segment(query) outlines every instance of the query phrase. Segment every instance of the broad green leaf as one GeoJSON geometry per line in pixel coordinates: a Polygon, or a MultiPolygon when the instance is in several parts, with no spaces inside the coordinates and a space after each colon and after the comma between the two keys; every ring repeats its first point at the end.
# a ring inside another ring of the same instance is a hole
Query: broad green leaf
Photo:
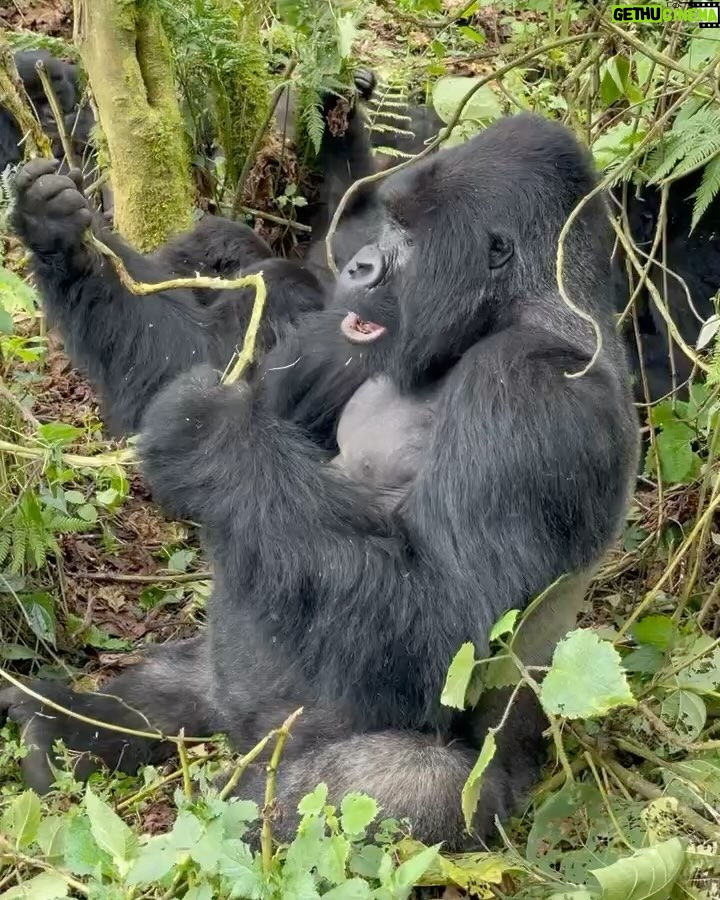
{"type": "Polygon", "coordinates": [[[84,815],[76,815],[68,821],[64,844],[64,859],[65,865],[74,875],[85,876],[93,874],[99,866],[107,867],[111,866],[111,856],[99,847],[93,836],[90,823],[88,817],[84,815]]]}
{"type": "Polygon", "coordinates": [[[682,484],[687,483],[698,473],[700,461],[692,446],[695,436],[693,429],[681,422],[667,423],[656,436],[655,443],[660,472],[664,484],[682,484]]]}
{"type": "Polygon", "coordinates": [[[54,599],[50,593],[41,592],[32,594],[19,594],[18,598],[24,612],[27,621],[34,634],[41,640],[55,645],[56,639],[56,626],[55,603],[54,599]]]}
{"type": "Polygon", "coordinates": [[[462,809],[466,826],[470,830],[481,792],[483,776],[487,768],[495,756],[496,750],[496,741],[493,733],[489,731],[484,740],[477,760],[462,790],[462,809]]]}
{"type": "Polygon", "coordinates": [[[400,865],[393,874],[391,879],[394,890],[393,896],[398,898],[407,897],[410,892],[437,858],[441,844],[426,848],[400,865]]]}
{"type": "Polygon", "coordinates": [[[322,895],[323,900],[367,900],[373,896],[372,892],[369,885],[365,880],[358,878],[352,878],[338,885],[322,895]]]}
{"type": "Polygon", "coordinates": [[[67,834],[68,820],[61,816],[48,816],[41,821],[36,838],[36,842],[42,851],[45,860],[52,862],[64,856],[66,836],[67,834]]]}
{"type": "Polygon", "coordinates": [[[261,861],[259,856],[254,857],[248,846],[238,839],[231,839],[222,842],[220,856],[218,862],[218,870],[231,886],[230,897],[237,897],[246,900],[255,900],[261,896],[261,861]]]}
{"type": "Polygon", "coordinates": [[[641,644],[650,645],[660,650],[666,650],[672,642],[675,630],[671,617],[660,615],[646,616],[633,626],[633,637],[641,644]]]}
{"type": "Polygon", "coordinates": [[[327,801],[328,786],[324,783],[320,783],[314,791],[302,798],[298,805],[298,810],[301,815],[319,815],[323,810],[327,801]]]}
{"type": "Polygon", "coordinates": [[[621,656],[610,643],[602,641],[590,630],[576,629],[558,644],[554,653],[552,665],[541,686],[541,702],[548,712],[570,718],[590,718],[604,715],[614,707],[635,704],[622,664],[621,656]]]}
{"type": "Polygon", "coordinates": [[[81,505],[86,503],[86,499],[83,493],[79,491],[75,490],[69,490],[64,492],[65,500],[69,503],[76,505],[81,505]]]}
{"type": "Polygon", "coordinates": [[[707,708],[702,698],[692,691],[680,690],[670,695],[663,701],[661,709],[663,719],[683,738],[691,741],[697,739],[705,726],[707,718],[707,708]]]}
{"type": "Polygon", "coordinates": [[[463,644],[456,654],[449,668],[446,682],[441,695],[441,704],[461,710],[465,709],[466,695],[475,666],[475,656],[474,645],[470,642],[463,644]]]}
{"type": "Polygon", "coordinates": [[[684,866],[686,855],[684,846],[679,838],[674,838],[655,846],[641,849],[631,856],[604,868],[590,870],[601,886],[603,900],[668,900],[673,887],[684,866]]]}
{"type": "Polygon", "coordinates": [[[14,845],[21,849],[26,847],[36,839],[41,821],[41,806],[39,798],[33,790],[27,790],[18,796],[3,815],[2,822],[2,829],[13,838],[14,845]]]}
{"type": "Polygon", "coordinates": [[[96,522],[98,518],[97,508],[90,504],[84,504],[76,509],[78,517],[87,522],[92,523],[96,522]]]}
{"type": "Polygon", "coordinates": [[[34,312],[38,305],[38,295],[30,285],[15,273],[0,265],[0,307],[5,311],[10,314],[16,311],[23,311],[30,315],[34,312]]]}
{"type": "MultiPolygon", "coordinates": [[[[461,76],[447,76],[436,81],[433,91],[433,105],[439,116],[446,124],[450,122],[460,104],[469,92],[481,79],[461,76]]],[[[484,85],[475,92],[472,97],[464,107],[461,116],[461,120],[490,121],[497,119],[502,115],[502,107],[496,95],[488,85],[484,85]]]]}
{"type": "Polygon", "coordinates": [[[121,871],[125,869],[127,864],[136,845],[136,840],[131,830],[115,812],[111,809],[109,805],[93,793],[88,785],[85,796],[84,803],[89,820],[92,834],[99,848],[107,852],[121,871]]]}
{"type": "Polygon", "coordinates": [[[13,319],[9,312],[0,304],[0,333],[5,334],[13,334],[14,330],[14,324],[13,319]]]}
{"type": "Polygon", "coordinates": [[[361,793],[349,793],[343,799],[341,805],[341,814],[340,821],[343,832],[348,835],[362,835],[379,813],[378,803],[373,798],[361,793]]]}
{"type": "Polygon", "coordinates": [[[62,422],[53,422],[40,425],[37,431],[39,438],[48,444],[55,446],[63,446],[71,443],[76,440],[84,433],[82,429],[76,427],[62,422]]]}
{"type": "Polygon", "coordinates": [[[69,888],[65,880],[60,874],[52,872],[44,872],[26,880],[19,885],[14,886],[2,894],[2,900],[56,900],[67,897],[69,893],[69,888]]]}
{"type": "Polygon", "coordinates": [[[315,867],[319,876],[331,884],[336,885],[344,881],[346,877],[346,869],[351,846],[349,840],[339,835],[334,835],[322,843],[320,850],[315,859],[315,867]]]}
{"type": "Polygon", "coordinates": [[[354,16],[349,13],[338,16],[337,22],[338,44],[338,50],[341,58],[346,59],[351,55],[353,45],[359,33],[357,27],[354,16]]]}
{"type": "Polygon", "coordinates": [[[598,895],[586,889],[578,889],[569,891],[554,893],[547,900],[597,900],[598,895]]]}
{"type": "Polygon", "coordinates": [[[168,571],[175,573],[182,573],[186,572],[191,562],[195,559],[196,553],[191,550],[178,550],[172,554],[168,560],[167,567],[168,571]]]}
{"type": "Polygon", "coordinates": [[[516,609],[511,609],[502,616],[491,629],[489,637],[491,641],[496,640],[506,634],[513,632],[520,611],[516,609]]]}
{"type": "Polygon", "coordinates": [[[467,26],[461,26],[458,30],[464,37],[477,44],[485,44],[487,40],[485,35],[474,28],[467,26]]]}
{"type": "Polygon", "coordinates": [[[140,854],[134,862],[127,875],[125,881],[126,885],[130,886],[150,884],[160,880],[176,866],[177,854],[169,847],[166,836],[162,835],[160,840],[153,838],[140,850],[140,854]]]}
{"type": "Polygon", "coordinates": [[[95,498],[96,502],[103,506],[110,507],[116,504],[121,498],[121,493],[114,488],[109,488],[106,490],[97,492],[95,498]]]}
{"type": "Polygon", "coordinates": [[[212,886],[206,882],[204,882],[189,889],[183,896],[183,900],[213,900],[214,894],[212,886]]]}

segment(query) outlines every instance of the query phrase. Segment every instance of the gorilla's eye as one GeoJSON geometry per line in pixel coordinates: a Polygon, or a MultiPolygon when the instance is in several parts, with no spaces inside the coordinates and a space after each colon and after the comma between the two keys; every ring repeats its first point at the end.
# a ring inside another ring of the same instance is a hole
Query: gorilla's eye
{"type": "Polygon", "coordinates": [[[510,235],[497,232],[492,232],[489,237],[489,257],[488,262],[490,269],[495,269],[500,268],[508,263],[514,255],[514,241],[510,235]]]}

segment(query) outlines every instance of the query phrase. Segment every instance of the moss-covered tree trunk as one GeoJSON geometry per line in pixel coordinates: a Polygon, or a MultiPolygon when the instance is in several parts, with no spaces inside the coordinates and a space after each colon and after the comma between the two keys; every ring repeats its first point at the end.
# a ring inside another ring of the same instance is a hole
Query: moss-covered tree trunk
{"type": "Polygon", "coordinates": [[[152,0],[75,0],[75,38],[86,68],[109,152],[116,227],[127,240],[142,252],[154,249],[172,234],[187,228],[191,223],[191,189],[189,155],[175,90],[170,50],[158,12],[152,0]]]}

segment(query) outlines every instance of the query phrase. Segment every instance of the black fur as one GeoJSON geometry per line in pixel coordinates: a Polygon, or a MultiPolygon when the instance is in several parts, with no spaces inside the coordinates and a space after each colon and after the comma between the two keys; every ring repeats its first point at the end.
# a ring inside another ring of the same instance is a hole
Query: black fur
{"type": "MultiPolygon", "coordinates": [[[[90,132],[95,123],[92,112],[87,104],[80,107],[80,96],[76,66],[57,59],[44,51],[24,51],[15,54],[15,63],[21,80],[38,116],[41,126],[52,142],[55,157],[61,160],[64,154],[57,127],[35,65],[39,60],[43,62],[64,117],[65,130],[71,139],[74,153],[78,162],[82,159],[89,147],[90,132]]],[[[23,157],[22,135],[15,121],[6,108],[0,107],[0,171],[21,161],[23,157]]]]}
{"type": "MultiPolygon", "coordinates": [[[[554,263],[558,233],[572,207],[597,184],[590,158],[563,127],[526,114],[499,122],[469,142],[388,179],[381,192],[386,227],[379,242],[363,249],[344,269],[333,308],[305,316],[270,352],[256,381],[225,388],[207,366],[182,375],[155,398],[146,415],[140,449],[145,473],[159,502],[203,524],[216,579],[206,636],[166,647],[108,684],[105,695],[78,695],[53,684],[53,697],[90,715],[136,725],[141,717],[118,704],[124,701],[166,733],[223,730],[242,751],[299,705],[305,706],[280,768],[275,833],[285,839],[294,827],[298,797],[324,780],[334,803],[349,789],[363,789],[381,801],[384,816],[409,816],[417,837],[456,849],[489,837],[495,815],[508,816],[537,774],[542,752],[542,719],[532,698],[523,694],[502,735],[470,837],[463,829],[459,795],[487,726],[498,722],[502,706],[492,692],[476,711],[458,714],[438,703],[451,656],[469,639],[484,656],[492,623],[569,571],[582,583],[619,533],[637,461],[637,429],[622,346],[613,328],[614,298],[609,260],[612,238],[601,198],[588,205],[569,238],[567,284],[570,296],[599,322],[604,344],[595,365],[579,379],[566,377],[587,365],[595,348],[594,334],[556,294],[554,263]],[[386,329],[374,343],[357,343],[361,328],[348,309],[386,329]]],[[[52,779],[44,757],[57,737],[126,771],[169,753],[171,748],[80,725],[9,690],[0,699],[38,750],[22,762],[30,784],[45,791],[52,779]]],[[[263,772],[240,785],[240,794],[262,801],[263,772]]],[[[555,612],[571,627],[569,600],[560,597],[555,612]]],[[[552,641],[542,638],[541,658],[552,652],[552,641]]]]}
{"type": "Polygon", "coordinates": [[[105,423],[110,433],[119,436],[137,431],[143,414],[155,393],[179,373],[205,361],[221,369],[230,361],[248,326],[254,294],[252,287],[231,291],[170,290],[138,298],[124,288],[111,263],[82,241],[88,225],[121,257],[131,275],[140,282],[157,283],[176,275],[191,274],[196,268],[204,274],[226,275],[263,271],[268,291],[266,309],[259,334],[259,350],[272,346],[279,332],[303,313],[323,306],[325,290],[316,276],[298,263],[262,256],[268,252],[264,244],[246,225],[213,219],[148,256],[140,255],[93,217],[81,189],[82,177],[75,171],[71,177],[54,174],[55,163],[36,159],[20,170],[15,178],[16,202],[10,223],[32,252],[32,268],[50,323],[60,330],[72,361],[84,370],[100,395],[105,423]]]}

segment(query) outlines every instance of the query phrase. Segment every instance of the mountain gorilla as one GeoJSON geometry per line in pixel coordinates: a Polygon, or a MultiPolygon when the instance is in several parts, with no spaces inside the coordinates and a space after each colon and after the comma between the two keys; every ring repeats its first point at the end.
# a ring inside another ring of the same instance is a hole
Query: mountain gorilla
{"type": "MultiPolygon", "coordinates": [[[[650,279],[657,288],[683,338],[690,346],[694,346],[703,322],[714,312],[713,298],[720,289],[720,201],[716,198],[691,234],[693,197],[701,182],[703,173],[695,172],[672,183],[668,193],[664,264],[669,273],[656,264],[650,270],[650,279]]],[[[668,328],[645,286],[635,301],[638,337],[630,316],[625,322],[623,332],[634,375],[636,400],[640,402],[655,402],[678,388],[680,396],[686,393],[692,367],[691,361],[669,336],[668,328]],[[647,386],[647,398],[643,387],[640,357],[647,386]],[[643,352],[638,352],[638,339],[643,352]]],[[[406,117],[408,122],[401,125],[402,132],[372,131],[370,140],[382,168],[398,161],[377,151],[385,145],[410,155],[418,154],[445,125],[431,106],[409,104],[404,108],[391,110],[406,117]]],[[[631,234],[640,251],[649,252],[660,220],[660,190],[645,184],[639,192],[632,184],[627,191],[626,205],[631,234]]],[[[619,272],[616,312],[623,312],[632,292],[625,272],[623,267],[619,272]]],[[[623,188],[614,188],[614,201],[622,200],[623,188]]],[[[610,212],[617,216],[619,209],[614,203],[610,212]]],[[[391,117],[385,124],[391,127],[397,123],[391,117]]],[[[638,276],[633,274],[633,290],[638,276]]],[[[383,118],[382,107],[376,117],[383,118]]],[[[662,251],[657,260],[663,261],[662,251]]]]}
{"type": "MultiPolygon", "coordinates": [[[[64,152],[52,111],[35,66],[38,61],[43,62],[60,107],[64,115],[64,125],[78,160],[82,159],[89,147],[90,133],[95,123],[92,112],[87,104],[80,106],[80,93],[76,66],[58,59],[44,51],[24,51],[15,53],[15,62],[18,74],[33,105],[42,128],[51,140],[54,154],[57,159],[63,159],[64,152]]],[[[15,121],[7,109],[0,107],[0,171],[21,161],[23,157],[22,142],[23,136],[15,121]]]]}
{"type": "MultiPolygon", "coordinates": [[[[260,351],[272,346],[283,329],[305,313],[324,307],[330,279],[322,239],[306,264],[274,257],[269,246],[248,225],[206,215],[193,230],[174,238],[154,253],[141,256],[110,231],[99,217],[93,217],[82,191],[82,179],[77,171],[65,176],[54,175],[54,163],[37,159],[19,171],[15,181],[16,201],[10,224],[32,252],[32,268],[49,321],[59,329],[73,363],[85,371],[99,395],[108,433],[118,437],[137,431],[146,406],[161,386],[201,361],[223,369],[245,334],[252,308],[253,288],[224,292],[204,289],[166,291],[142,297],[133,296],[122,284],[110,262],[82,241],[88,225],[122,259],[131,275],[139,281],[157,283],[175,276],[211,275],[228,278],[262,271],[269,292],[258,339],[260,351]]],[[[325,178],[320,187],[320,200],[312,208],[312,221],[321,239],[329,221],[328,206],[372,166],[369,140],[351,112],[346,135],[325,135],[320,156],[325,178]]],[[[370,220],[353,210],[337,236],[347,259],[363,242],[370,220]]],[[[366,91],[367,73],[361,69],[355,80],[366,91]]],[[[372,205],[373,221],[378,217],[372,205]]]]}
{"type": "MultiPolygon", "coordinates": [[[[524,695],[502,731],[471,836],[464,832],[459,796],[487,727],[500,719],[496,694],[473,712],[457,713],[438,703],[447,668],[462,642],[471,641],[484,657],[492,624],[568,572],[572,588],[544,609],[543,628],[532,629],[526,662],[542,662],[572,624],[588,578],[621,527],[637,464],[638,434],[622,346],[614,327],[610,258],[612,240],[603,199],[595,197],[573,227],[566,249],[568,294],[598,323],[603,339],[599,358],[581,378],[597,344],[592,330],[558,296],[554,267],[558,235],[572,208],[597,184],[591,159],[564,127],[532,115],[501,120],[472,140],[388,178],[379,191],[385,223],[379,239],[360,250],[340,274],[334,307],[307,315],[277,344],[252,382],[225,388],[207,366],[183,374],[156,397],[146,413],[140,446],[143,469],[160,504],[202,523],[216,574],[207,633],[188,641],[159,647],[96,694],[76,693],[57,683],[33,683],[34,690],[84,715],[126,726],[194,735],[225,731],[239,751],[248,748],[292,710],[304,706],[279,771],[275,834],[284,839],[293,831],[298,798],[324,780],[334,804],[349,790],[364,790],[378,799],[386,816],[409,817],[419,839],[457,849],[490,836],[494,814],[508,815],[539,772],[543,721],[531,695],[524,695]]],[[[86,778],[93,754],[128,773],[169,756],[173,746],[88,726],[10,689],[0,698],[34,749],[21,761],[29,785],[44,792],[54,779],[46,759],[56,738],[81,753],[76,773],[86,778]]],[[[79,233],[88,216],[78,199],[64,217],[64,230],[79,233]]],[[[241,795],[262,801],[264,769],[239,786],[241,795]]]]}

